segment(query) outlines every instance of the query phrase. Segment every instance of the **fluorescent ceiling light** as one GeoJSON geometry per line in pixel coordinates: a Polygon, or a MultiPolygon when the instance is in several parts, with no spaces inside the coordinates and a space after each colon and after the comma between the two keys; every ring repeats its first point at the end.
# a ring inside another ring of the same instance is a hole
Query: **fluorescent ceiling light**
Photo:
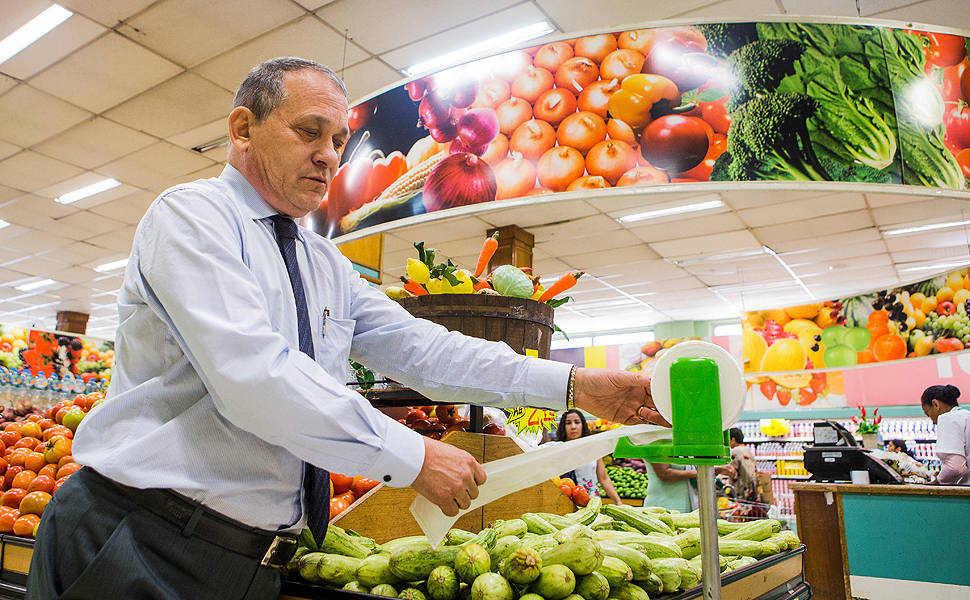
{"type": "Polygon", "coordinates": [[[74,14],[59,5],[54,4],[24,25],[0,41],[0,63],[3,63],[30,45],[74,14]]]}
{"type": "Polygon", "coordinates": [[[2,229],[11,225],[12,224],[6,221],[1,219],[0,220],[0,229],[2,229]]]}
{"type": "Polygon", "coordinates": [[[108,178],[55,198],[55,201],[62,204],[69,204],[77,201],[117,187],[122,183],[112,178],[108,178]]]}
{"type": "Polygon", "coordinates": [[[970,261],[970,256],[958,262],[940,263],[930,265],[914,267],[909,267],[898,269],[899,272],[912,272],[928,270],[945,270],[957,267],[966,267],[970,261]]]}
{"type": "Polygon", "coordinates": [[[103,264],[95,267],[94,270],[98,272],[103,272],[115,270],[126,266],[129,260],[126,256],[126,258],[119,260],[103,264]]]}
{"type": "Polygon", "coordinates": [[[713,329],[713,336],[721,336],[742,335],[742,327],[741,323],[733,323],[731,324],[716,325],[713,329]]]}
{"type": "Polygon", "coordinates": [[[621,223],[628,223],[686,213],[708,210],[720,207],[724,205],[723,201],[719,199],[702,202],[660,209],[618,217],[617,221],[621,223]]]}
{"type": "Polygon", "coordinates": [[[546,21],[542,21],[514,30],[487,40],[459,49],[429,60],[421,62],[404,69],[403,73],[409,78],[439,70],[445,67],[460,63],[469,58],[487,53],[491,54],[520,44],[545,35],[554,31],[554,27],[546,21]]]}
{"type": "Polygon", "coordinates": [[[16,287],[17,290],[22,291],[30,291],[58,283],[51,279],[45,279],[43,280],[37,281],[24,284],[16,287]]]}
{"type": "Polygon", "coordinates": [[[817,301],[816,297],[807,287],[804,283],[784,261],[777,253],[767,246],[763,246],[764,251],[776,259],[776,260],[798,284],[813,301],[817,301]]]}
{"type": "Polygon", "coordinates": [[[927,231],[970,225],[970,220],[961,220],[963,221],[958,221],[934,224],[882,231],[883,234],[888,236],[927,231]]]}
{"type": "Polygon", "coordinates": [[[761,248],[756,249],[745,250],[720,254],[682,259],[672,259],[668,261],[678,266],[683,266],[702,262],[725,261],[750,258],[759,256],[763,256],[766,252],[761,248]]]}

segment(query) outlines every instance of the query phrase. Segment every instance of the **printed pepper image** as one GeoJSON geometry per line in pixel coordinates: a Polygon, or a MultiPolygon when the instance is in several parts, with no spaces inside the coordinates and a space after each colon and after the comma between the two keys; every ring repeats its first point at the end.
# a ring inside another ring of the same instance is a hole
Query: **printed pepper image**
{"type": "Polygon", "coordinates": [[[625,122],[636,130],[641,129],[652,121],[651,111],[655,105],[662,100],[667,100],[672,107],[680,104],[680,93],[674,82],[667,78],[659,75],[641,73],[628,76],[621,82],[621,89],[610,96],[608,103],[609,113],[614,117],[625,122]]]}

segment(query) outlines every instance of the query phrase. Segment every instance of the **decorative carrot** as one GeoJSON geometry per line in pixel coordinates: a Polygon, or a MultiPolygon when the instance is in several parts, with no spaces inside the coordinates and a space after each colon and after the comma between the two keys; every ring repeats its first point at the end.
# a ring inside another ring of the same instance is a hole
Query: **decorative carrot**
{"type": "Polygon", "coordinates": [[[476,268],[474,273],[474,277],[478,277],[483,273],[492,257],[496,251],[498,246],[498,242],[499,232],[497,231],[485,240],[481,249],[476,268]]]}
{"type": "Polygon", "coordinates": [[[474,291],[478,291],[485,288],[491,288],[491,286],[487,280],[483,279],[476,282],[473,287],[474,291]]]}
{"type": "Polygon", "coordinates": [[[538,300],[540,302],[545,302],[553,298],[564,291],[576,285],[577,281],[584,273],[582,270],[575,273],[568,273],[564,275],[547,289],[538,300]]]}
{"type": "Polygon", "coordinates": [[[403,288],[416,296],[428,295],[428,291],[420,284],[406,277],[401,276],[401,281],[404,283],[403,288]]]}

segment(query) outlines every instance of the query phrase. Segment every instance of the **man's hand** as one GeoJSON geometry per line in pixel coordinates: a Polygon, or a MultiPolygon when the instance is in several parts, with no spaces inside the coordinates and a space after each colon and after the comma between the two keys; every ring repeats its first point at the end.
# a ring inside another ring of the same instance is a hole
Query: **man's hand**
{"type": "Polygon", "coordinates": [[[456,516],[460,510],[468,508],[472,500],[478,497],[478,486],[486,482],[486,474],[481,465],[467,452],[451,445],[425,437],[425,456],[422,468],[412,487],[420,494],[439,507],[446,516],[456,516]]]}
{"type": "Polygon", "coordinates": [[[651,423],[669,427],[670,425],[656,410],[650,391],[650,379],[645,374],[616,370],[577,368],[575,375],[574,400],[577,407],[595,415],[613,422],[629,425],[651,423]]]}

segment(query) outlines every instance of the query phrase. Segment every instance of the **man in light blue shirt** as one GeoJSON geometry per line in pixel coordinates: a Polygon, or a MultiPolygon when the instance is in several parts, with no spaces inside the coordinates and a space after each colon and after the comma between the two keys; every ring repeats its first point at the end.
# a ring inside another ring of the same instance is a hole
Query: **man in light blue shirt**
{"type": "Polygon", "coordinates": [[[418,434],[379,412],[344,384],[347,358],[356,360],[439,401],[562,409],[572,386],[576,406],[617,422],[659,421],[644,377],[627,372],[575,369],[571,365],[519,356],[504,345],[463,336],[412,316],[362,280],[330,241],[292,224],[319,206],[348,139],[346,90],[336,74],[317,63],[291,58],[270,60],[254,68],[239,88],[229,120],[230,141],[228,164],[221,176],[169,188],[151,205],[139,225],[118,300],[120,321],[116,339],[116,364],[107,400],[85,418],[73,443],[74,457],[86,466],[63,485],[43,516],[28,583],[28,598],[277,598],[279,587],[278,567],[289,555],[279,550],[306,522],[305,465],[373,478],[393,486],[412,486],[451,516],[471,504],[486,476],[469,453],[418,434]],[[288,234],[296,264],[288,261],[282,238],[288,234]]]}

